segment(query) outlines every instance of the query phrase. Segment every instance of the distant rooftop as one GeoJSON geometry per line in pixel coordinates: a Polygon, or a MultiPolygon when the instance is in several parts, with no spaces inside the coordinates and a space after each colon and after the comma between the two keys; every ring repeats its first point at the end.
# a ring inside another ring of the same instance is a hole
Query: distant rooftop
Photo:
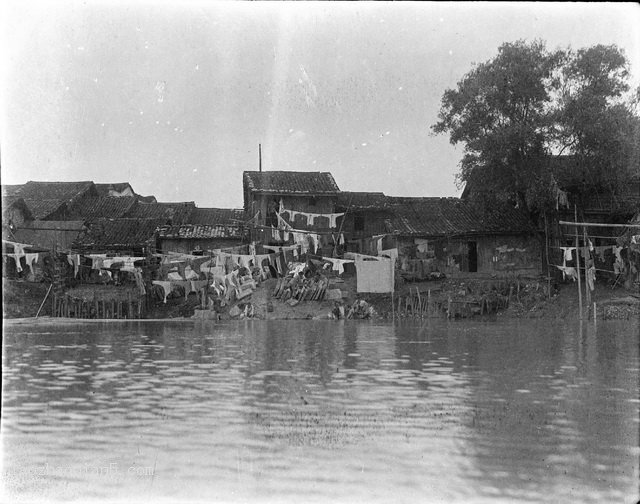
{"type": "Polygon", "coordinates": [[[243,181],[245,188],[251,191],[260,193],[326,195],[334,195],[339,193],[339,189],[331,173],[327,172],[307,172],[285,171],[266,171],[262,172],[254,171],[245,171],[243,174],[243,181]]]}

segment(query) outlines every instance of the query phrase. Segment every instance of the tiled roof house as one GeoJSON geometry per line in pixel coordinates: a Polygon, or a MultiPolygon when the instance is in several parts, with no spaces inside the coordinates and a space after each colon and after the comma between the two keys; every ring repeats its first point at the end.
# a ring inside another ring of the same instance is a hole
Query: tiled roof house
{"type": "Polygon", "coordinates": [[[172,252],[191,253],[198,250],[203,251],[229,247],[238,245],[243,239],[243,227],[244,211],[240,209],[200,208],[194,208],[186,224],[181,225],[163,226],[157,232],[158,249],[164,252],[172,252]]]}
{"type": "Polygon", "coordinates": [[[20,186],[3,186],[3,194],[12,194],[23,199],[36,220],[65,220],[71,212],[73,206],[79,203],[86,198],[97,197],[97,191],[92,181],[73,182],[46,182],[30,181],[20,186]]]}
{"type": "MultiPolygon", "coordinates": [[[[276,212],[280,207],[280,201],[285,209],[303,212],[326,214],[333,213],[340,191],[333,177],[330,172],[244,171],[243,177],[244,209],[248,220],[257,216],[254,222],[262,226],[277,226],[276,212]]],[[[302,227],[302,222],[292,222],[293,226],[302,227]]],[[[314,226],[306,226],[308,230],[314,226]]]]}

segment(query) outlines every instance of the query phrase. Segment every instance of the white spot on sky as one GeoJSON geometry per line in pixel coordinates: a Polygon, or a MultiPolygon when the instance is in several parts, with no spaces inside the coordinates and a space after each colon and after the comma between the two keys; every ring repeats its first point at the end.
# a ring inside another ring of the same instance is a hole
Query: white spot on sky
{"type": "Polygon", "coordinates": [[[157,120],[154,122],[157,124],[159,124],[159,121],[157,120]]]}
{"type": "Polygon", "coordinates": [[[176,131],[177,133],[178,129],[177,126],[176,128],[175,126],[174,131],[176,131]]]}
{"type": "Polygon", "coordinates": [[[143,115],[144,113],[141,109],[139,112],[140,115],[143,115]]]}
{"type": "Polygon", "coordinates": [[[92,80],[96,83],[98,82],[98,78],[96,77],[92,80]]]}
{"type": "Polygon", "coordinates": [[[141,32],[142,31],[140,27],[136,27],[136,30],[137,32],[141,32]]]}
{"type": "Polygon", "coordinates": [[[448,53],[450,56],[454,53],[453,52],[452,50],[449,50],[448,53]]]}
{"type": "Polygon", "coordinates": [[[397,90],[402,91],[403,89],[403,87],[401,86],[397,88],[399,89],[397,90]]]}
{"type": "Polygon", "coordinates": [[[172,123],[170,121],[166,121],[166,124],[169,125],[172,123]]]}
{"type": "Polygon", "coordinates": [[[288,129],[290,130],[287,132],[292,133],[293,133],[294,129],[290,128],[292,129],[288,129]]]}
{"type": "Polygon", "coordinates": [[[78,47],[77,48],[78,51],[83,51],[85,50],[84,46],[80,46],[78,47]]]}
{"type": "Polygon", "coordinates": [[[388,131],[384,134],[389,135],[390,133],[390,131],[388,131]]]}
{"type": "Polygon", "coordinates": [[[129,121],[129,123],[127,124],[132,125],[133,123],[133,121],[129,121]]]}
{"type": "Polygon", "coordinates": [[[361,144],[363,147],[367,146],[367,143],[366,142],[361,144]]]}
{"type": "Polygon", "coordinates": [[[104,127],[105,125],[104,121],[102,124],[101,122],[101,127],[104,127]]]}
{"type": "Polygon", "coordinates": [[[65,89],[67,91],[70,89],[69,86],[66,86],[65,89]]]}
{"type": "Polygon", "coordinates": [[[199,70],[199,65],[197,64],[196,63],[195,68],[196,71],[199,70]]]}
{"type": "Polygon", "coordinates": [[[439,18],[439,20],[441,23],[444,22],[444,18],[440,17],[442,18],[439,18]]]}
{"type": "Polygon", "coordinates": [[[197,167],[196,169],[195,167],[193,170],[194,173],[198,171],[197,167]]]}
{"type": "Polygon", "coordinates": [[[166,87],[166,81],[157,81],[155,88],[156,92],[157,92],[158,98],[157,97],[158,102],[162,103],[164,99],[164,95],[166,87]]]}

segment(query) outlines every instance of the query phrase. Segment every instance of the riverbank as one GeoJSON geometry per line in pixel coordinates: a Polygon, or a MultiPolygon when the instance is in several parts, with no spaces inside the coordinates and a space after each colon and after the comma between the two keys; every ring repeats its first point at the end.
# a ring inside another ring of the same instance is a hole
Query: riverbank
{"type": "MultiPolygon", "coordinates": [[[[517,286],[497,282],[487,294],[486,283],[482,294],[477,280],[462,279],[403,284],[393,296],[384,294],[357,294],[355,278],[336,279],[331,280],[330,287],[334,294],[331,300],[292,302],[274,298],[275,278],[264,282],[249,296],[221,310],[201,310],[195,296],[172,300],[152,306],[144,320],[185,320],[189,319],[228,320],[236,318],[252,318],[270,320],[320,319],[345,318],[353,308],[352,318],[369,318],[383,320],[414,318],[468,318],[476,316],[489,317],[558,319],[578,318],[579,304],[576,284],[561,284],[551,288],[551,292],[540,282],[518,282],[517,286]],[[405,302],[410,293],[415,296],[420,291],[424,306],[429,295],[432,306],[422,312],[406,310],[405,302]],[[481,304],[482,300],[499,299],[494,311],[487,311],[481,304]]],[[[52,312],[50,297],[43,305],[49,284],[7,280],[3,281],[3,318],[32,320],[41,308],[40,317],[50,317],[52,312]]],[[[596,317],[601,320],[640,317],[640,294],[637,287],[632,290],[602,284],[591,295],[596,307],[596,317]]],[[[583,311],[585,316],[592,317],[593,305],[587,307],[584,300],[583,311]]]]}

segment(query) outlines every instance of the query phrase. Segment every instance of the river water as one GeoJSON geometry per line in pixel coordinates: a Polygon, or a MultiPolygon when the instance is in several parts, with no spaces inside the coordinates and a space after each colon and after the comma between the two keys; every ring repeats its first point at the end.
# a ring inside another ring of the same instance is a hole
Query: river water
{"type": "Polygon", "coordinates": [[[384,325],[362,322],[308,321],[177,322],[47,323],[4,322],[2,450],[4,501],[239,502],[637,502],[639,475],[639,322],[631,321],[593,323],[525,321],[451,322],[433,320],[425,324],[384,325]]]}

